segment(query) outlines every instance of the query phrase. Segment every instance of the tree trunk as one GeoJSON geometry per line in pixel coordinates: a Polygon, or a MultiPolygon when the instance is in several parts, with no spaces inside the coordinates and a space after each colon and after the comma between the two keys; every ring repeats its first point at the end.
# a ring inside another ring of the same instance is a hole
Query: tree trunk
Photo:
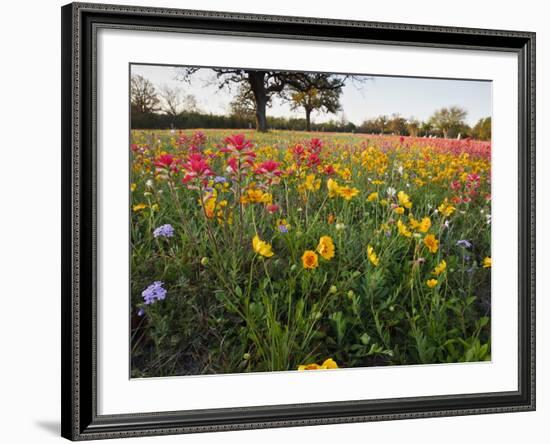
{"type": "Polygon", "coordinates": [[[305,108],[306,116],[306,131],[309,132],[311,131],[311,109],[307,108],[305,108]]]}
{"type": "Polygon", "coordinates": [[[267,130],[266,108],[267,102],[267,96],[265,88],[265,71],[248,71],[248,80],[252,90],[255,100],[255,105],[256,130],[262,132],[266,132],[267,130]]]}

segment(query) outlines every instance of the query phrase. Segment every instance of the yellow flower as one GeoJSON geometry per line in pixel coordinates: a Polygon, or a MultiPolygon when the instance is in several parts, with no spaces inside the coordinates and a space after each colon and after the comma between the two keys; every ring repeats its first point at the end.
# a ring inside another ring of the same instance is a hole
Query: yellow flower
{"type": "Polygon", "coordinates": [[[379,180],[373,180],[372,183],[374,185],[382,185],[386,182],[379,180]]]}
{"type": "Polygon", "coordinates": [[[492,266],[492,258],[490,257],[485,257],[483,260],[483,268],[491,268],[492,266]]]}
{"type": "Polygon", "coordinates": [[[154,212],[158,212],[160,207],[159,206],[156,202],[155,205],[154,203],[151,207],[151,210],[154,212]]]}
{"type": "Polygon", "coordinates": [[[253,239],[252,243],[255,253],[260,254],[260,255],[265,257],[269,257],[273,256],[272,246],[268,243],[264,241],[260,240],[259,236],[257,234],[253,239]]]}
{"type": "Polygon", "coordinates": [[[314,269],[318,267],[318,256],[314,251],[308,250],[303,253],[301,260],[302,258],[303,267],[307,269],[314,269]]]}
{"type": "Polygon", "coordinates": [[[438,210],[444,217],[448,217],[454,213],[455,209],[455,207],[449,204],[448,205],[448,200],[446,197],[444,201],[438,208],[438,210]]]}
{"type": "Polygon", "coordinates": [[[438,250],[439,246],[439,242],[435,237],[433,234],[426,235],[423,242],[431,253],[436,253],[438,250]]]}
{"type": "Polygon", "coordinates": [[[380,201],[380,205],[385,206],[387,206],[389,203],[387,199],[383,199],[381,200],[380,201]]]}
{"type": "Polygon", "coordinates": [[[394,207],[394,212],[397,214],[401,215],[404,214],[405,209],[403,207],[399,206],[395,208],[394,207]]]}
{"type": "Polygon", "coordinates": [[[130,187],[131,191],[134,192],[137,187],[138,186],[134,183],[132,183],[130,187]]]}
{"type": "Polygon", "coordinates": [[[338,369],[338,365],[337,364],[332,358],[328,358],[320,365],[313,363],[301,365],[297,366],[299,371],[310,370],[315,370],[334,369],[338,369]]]}
{"type": "Polygon", "coordinates": [[[421,221],[418,227],[418,230],[423,233],[425,233],[430,229],[431,225],[431,221],[429,217],[424,217],[421,221]]]}
{"type": "Polygon", "coordinates": [[[133,206],[133,211],[136,212],[140,211],[146,208],[148,206],[145,204],[141,203],[133,206]]]}
{"type": "Polygon", "coordinates": [[[329,197],[331,198],[336,197],[339,193],[340,186],[339,186],[335,180],[329,178],[327,182],[327,188],[329,192],[329,197]]]}
{"type": "Polygon", "coordinates": [[[359,189],[351,187],[345,186],[340,186],[338,190],[338,195],[349,201],[350,200],[354,197],[359,194],[359,189]]]}
{"type": "Polygon", "coordinates": [[[399,191],[397,196],[400,204],[402,206],[409,209],[412,207],[412,202],[410,201],[410,197],[404,192],[403,191],[399,191]]]}
{"type": "Polygon", "coordinates": [[[418,228],[420,224],[421,223],[417,220],[411,215],[409,215],[409,222],[410,228],[414,230],[418,228]]]}
{"type": "Polygon", "coordinates": [[[209,197],[204,204],[205,213],[208,219],[215,217],[214,216],[214,215],[216,204],[216,198],[214,197],[209,197]]]}
{"type": "Polygon", "coordinates": [[[321,368],[324,369],[337,369],[338,367],[337,363],[331,358],[328,358],[322,363],[321,368]]]}
{"type": "Polygon", "coordinates": [[[306,190],[310,191],[314,191],[319,189],[320,187],[321,181],[320,179],[316,179],[314,174],[309,174],[311,175],[307,175],[304,185],[306,190]]]}
{"type": "Polygon", "coordinates": [[[379,197],[378,192],[371,192],[367,198],[367,201],[370,202],[376,201],[378,198],[379,197]]]}
{"type": "Polygon", "coordinates": [[[328,260],[332,259],[335,255],[335,247],[332,239],[328,236],[321,236],[317,249],[319,253],[324,259],[328,260]]]}
{"type": "Polygon", "coordinates": [[[338,174],[345,180],[350,180],[351,176],[351,171],[349,168],[345,168],[343,169],[338,171],[338,174]]]}
{"type": "Polygon", "coordinates": [[[379,262],[379,259],[372,246],[369,245],[367,249],[367,254],[368,258],[370,261],[374,266],[378,266],[379,262]]]}
{"type": "Polygon", "coordinates": [[[406,237],[411,237],[412,235],[412,233],[403,222],[399,219],[397,222],[397,224],[398,230],[400,234],[406,237]]]}
{"type": "Polygon", "coordinates": [[[246,195],[241,197],[241,202],[244,203],[257,203],[261,202],[263,195],[264,194],[262,190],[251,188],[246,191],[246,195]]]}
{"type": "Polygon", "coordinates": [[[435,279],[430,279],[426,281],[426,285],[430,288],[434,288],[437,284],[439,282],[435,279]]]}
{"type": "Polygon", "coordinates": [[[442,260],[435,268],[433,272],[431,273],[437,276],[445,272],[446,268],[446,261],[444,260],[442,260]]]}

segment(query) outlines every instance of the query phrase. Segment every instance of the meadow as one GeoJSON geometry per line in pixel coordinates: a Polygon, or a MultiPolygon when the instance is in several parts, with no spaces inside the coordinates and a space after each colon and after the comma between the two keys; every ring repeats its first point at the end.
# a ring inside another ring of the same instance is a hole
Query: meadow
{"type": "Polygon", "coordinates": [[[449,363],[490,360],[491,228],[491,144],[485,141],[274,131],[266,133],[227,130],[131,131],[131,226],[131,377],[297,370],[316,370],[389,365],[449,363]]]}

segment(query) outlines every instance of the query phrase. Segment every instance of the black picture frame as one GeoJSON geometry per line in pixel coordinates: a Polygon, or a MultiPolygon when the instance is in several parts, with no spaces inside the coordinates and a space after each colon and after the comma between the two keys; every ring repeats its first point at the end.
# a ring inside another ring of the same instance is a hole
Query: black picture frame
{"type": "Polygon", "coordinates": [[[62,98],[62,422],[62,437],[79,440],[339,423],[525,411],[535,410],[535,33],[525,32],[293,17],[77,3],[62,7],[62,98]],[[209,33],[213,34],[313,40],[512,52],[517,55],[519,70],[519,134],[518,145],[519,171],[519,233],[518,299],[519,303],[518,356],[518,390],[509,392],[355,401],[130,414],[102,416],[97,414],[96,366],[96,174],[95,45],[96,31],[99,27],[209,33]]]}

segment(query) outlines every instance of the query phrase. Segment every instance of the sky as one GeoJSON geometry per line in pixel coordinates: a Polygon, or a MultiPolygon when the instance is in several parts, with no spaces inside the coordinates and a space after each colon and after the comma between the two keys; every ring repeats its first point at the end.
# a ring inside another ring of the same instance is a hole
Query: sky
{"type": "MultiPolygon", "coordinates": [[[[492,115],[492,85],[490,81],[379,76],[366,76],[367,80],[358,84],[347,81],[340,99],[343,111],[336,114],[312,113],[312,121],[319,123],[333,119],[340,119],[343,113],[348,120],[358,125],[367,119],[383,115],[399,114],[406,119],[413,118],[420,120],[427,120],[438,109],[451,106],[459,106],[467,111],[466,122],[472,126],[481,118],[492,115]]],[[[201,69],[191,77],[191,83],[182,82],[176,78],[176,68],[171,66],[143,65],[131,65],[131,73],[141,75],[153,82],[158,89],[163,85],[180,88],[184,94],[190,94],[195,97],[201,111],[214,114],[227,114],[236,88],[231,91],[220,89],[216,86],[213,70],[206,68],[201,69]]],[[[276,100],[267,111],[268,116],[279,117],[305,117],[302,110],[291,111],[289,104],[276,100]]]]}

